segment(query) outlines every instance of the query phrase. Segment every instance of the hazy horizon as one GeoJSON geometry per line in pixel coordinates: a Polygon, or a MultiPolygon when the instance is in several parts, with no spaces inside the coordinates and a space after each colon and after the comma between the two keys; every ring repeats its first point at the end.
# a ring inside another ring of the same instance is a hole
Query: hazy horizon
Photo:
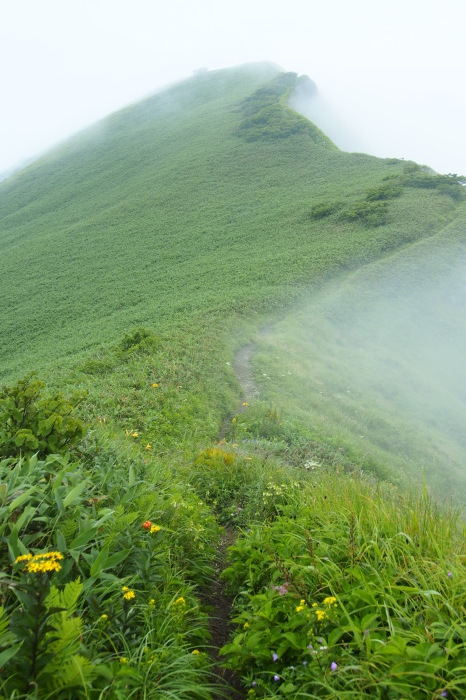
{"type": "Polygon", "coordinates": [[[198,68],[217,69],[259,61],[272,61],[286,70],[308,75],[317,85],[320,95],[316,121],[343,149],[416,160],[442,172],[466,173],[466,152],[461,147],[466,119],[466,98],[464,90],[463,30],[466,8],[462,0],[447,0],[441,6],[413,0],[408,4],[396,0],[388,7],[376,6],[368,0],[357,0],[350,6],[340,0],[330,0],[324,5],[308,0],[290,0],[286,8],[259,0],[252,5],[244,0],[222,4],[202,0],[194,6],[183,0],[162,7],[148,0],[92,2],[88,0],[63,4],[57,0],[28,1],[0,8],[0,53],[4,67],[3,108],[0,117],[0,173],[36,156],[103,117],[164,87],[188,77],[198,68]]]}

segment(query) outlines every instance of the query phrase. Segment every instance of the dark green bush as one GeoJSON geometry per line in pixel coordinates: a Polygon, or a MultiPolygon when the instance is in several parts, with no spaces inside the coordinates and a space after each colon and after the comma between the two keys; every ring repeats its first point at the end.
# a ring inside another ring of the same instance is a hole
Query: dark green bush
{"type": "Polygon", "coordinates": [[[384,224],[387,222],[388,210],[388,201],[358,201],[349,207],[345,214],[345,218],[353,221],[358,220],[367,225],[372,226],[379,226],[384,224]]]}
{"type": "Polygon", "coordinates": [[[321,202],[312,206],[310,212],[310,218],[317,219],[324,218],[338,211],[341,207],[341,203],[337,202],[321,202]]]}
{"type": "Polygon", "coordinates": [[[74,415],[76,407],[84,398],[82,394],[76,394],[71,397],[65,397],[60,391],[50,395],[44,393],[44,383],[35,378],[35,374],[29,374],[11,387],[4,387],[0,392],[0,457],[30,456],[36,453],[40,456],[65,452],[85,434],[84,422],[74,415]]]}

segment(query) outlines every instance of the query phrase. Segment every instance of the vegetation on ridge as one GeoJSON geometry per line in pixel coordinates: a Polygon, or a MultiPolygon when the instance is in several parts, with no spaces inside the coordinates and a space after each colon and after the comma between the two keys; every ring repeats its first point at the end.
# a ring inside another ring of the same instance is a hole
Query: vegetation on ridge
{"type": "MultiPolygon", "coordinates": [[[[294,370],[275,351],[249,368],[256,387],[246,396],[234,372],[235,350],[256,339],[257,329],[314,295],[326,279],[343,289],[346,303],[366,299],[350,270],[378,274],[378,264],[398,250],[399,264],[418,253],[415,242],[436,240],[438,266],[452,259],[442,242],[460,241],[462,222],[461,182],[425,173],[414,165],[340,152],[285,106],[286,94],[297,77],[265,65],[204,74],[116,114],[0,185],[0,250],[5,271],[2,280],[2,372],[11,384],[1,393],[0,532],[0,698],[205,699],[228,696],[228,689],[215,671],[209,625],[209,590],[219,583],[215,565],[223,526],[237,536],[223,579],[234,598],[234,633],[223,649],[223,661],[241,677],[244,696],[252,698],[463,698],[466,657],[464,527],[456,511],[436,504],[420,486],[413,495],[392,466],[344,443],[338,432],[340,417],[323,427],[288,402],[286,380],[294,370]],[[346,213],[362,202],[387,205],[383,224],[346,213]],[[241,138],[245,107],[265,121],[251,123],[257,139],[241,138]],[[33,377],[18,380],[25,370],[41,370],[48,390],[33,377]]],[[[353,317],[343,302],[331,314],[353,317]]]]}

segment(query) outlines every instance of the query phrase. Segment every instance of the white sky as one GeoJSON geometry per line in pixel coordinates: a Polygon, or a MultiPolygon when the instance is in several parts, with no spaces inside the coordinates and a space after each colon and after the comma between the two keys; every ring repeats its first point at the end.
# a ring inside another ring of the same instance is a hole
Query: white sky
{"type": "Polygon", "coordinates": [[[163,86],[186,77],[201,66],[213,69],[269,59],[284,69],[307,74],[317,83],[322,99],[316,118],[341,147],[380,155],[409,158],[427,164],[441,172],[466,173],[466,0],[289,0],[280,3],[269,0],[73,0],[0,0],[0,64],[1,68],[0,167],[1,172],[128,103],[133,102],[163,86]]]}

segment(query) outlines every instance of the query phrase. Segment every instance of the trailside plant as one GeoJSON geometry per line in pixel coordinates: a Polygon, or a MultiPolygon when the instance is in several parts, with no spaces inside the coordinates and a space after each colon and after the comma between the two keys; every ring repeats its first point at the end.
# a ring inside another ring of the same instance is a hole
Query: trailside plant
{"type": "Polygon", "coordinates": [[[85,433],[84,423],[76,414],[76,409],[85,396],[76,392],[72,397],[66,397],[60,392],[48,395],[43,392],[45,385],[31,373],[11,387],[4,387],[0,392],[0,457],[11,457],[37,455],[42,456],[52,453],[59,453],[65,451],[78,442],[85,433]]]}
{"type": "Polygon", "coordinates": [[[414,500],[360,479],[327,473],[295,494],[294,503],[284,509],[284,515],[272,522],[252,527],[230,550],[231,564],[223,574],[236,598],[236,635],[223,649],[227,665],[242,674],[252,697],[387,698],[463,698],[466,688],[464,669],[466,663],[465,570],[461,556],[464,543],[452,517],[439,513],[425,494],[414,500]]]}

